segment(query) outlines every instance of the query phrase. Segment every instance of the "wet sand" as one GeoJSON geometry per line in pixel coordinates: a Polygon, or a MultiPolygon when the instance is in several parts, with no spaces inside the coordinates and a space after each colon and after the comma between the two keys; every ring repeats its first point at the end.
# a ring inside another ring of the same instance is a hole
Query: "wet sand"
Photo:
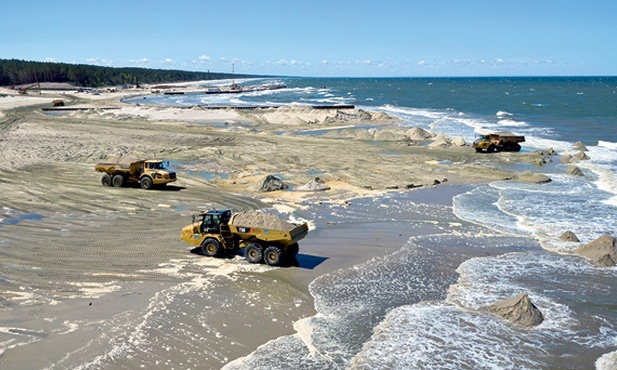
{"type": "Polygon", "coordinates": [[[392,139],[381,141],[299,134],[298,130],[368,124],[397,132],[395,122],[352,112],[329,120],[314,116],[320,123],[302,123],[315,112],[297,111],[248,113],[126,106],[119,102],[121,95],[88,97],[50,92],[37,96],[7,96],[0,98],[0,206],[0,367],[5,368],[45,368],[218,368],[277,337],[294,333],[293,323],[316,312],[307,285],[319,276],[397,251],[412,236],[450,227],[454,219],[432,220],[418,207],[416,221],[391,219],[374,222],[375,210],[355,201],[362,197],[373,198],[393,191],[402,194],[416,192],[407,185],[428,187],[432,205],[446,208],[459,185],[516,177],[513,173],[494,167],[495,159],[505,164],[521,159],[516,153],[502,153],[493,157],[476,153],[469,147],[429,148],[424,144],[392,139]],[[278,268],[248,264],[239,256],[227,259],[209,259],[179,240],[180,229],[190,222],[191,214],[210,208],[293,210],[292,215],[310,220],[315,229],[302,242],[297,265],[278,268]],[[170,160],[178,173],[178,181],[162,190],[103,188],[93,165],[117,154],[170,160]],[[332,190],[308,194],[292,191],[257,193],[256,186],[267,174],[277,174],[293,186],[303,185],[318,175],[332,190]],[[40,110],[59,97],[71,105],[93,109],[49,116],[40,110]],[[344,220],[331,216],[343,208],[350,217],[344,220]],[[432,187],[435,181],[452,185],[432,187]],[[288,120],[295,113],[298,120],[288,120]]]}

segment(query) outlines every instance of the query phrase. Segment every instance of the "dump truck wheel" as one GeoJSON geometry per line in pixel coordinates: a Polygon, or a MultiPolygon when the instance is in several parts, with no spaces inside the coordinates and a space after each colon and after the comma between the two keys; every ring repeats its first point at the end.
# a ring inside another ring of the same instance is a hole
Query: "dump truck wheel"
{"type": "Polygon", "coordinates": [[[125,183],[125,178],[121,175],[115,175],[112,179],[112,183],[114,187],[123,187],[125,183]]]}
{"type": "Polygon", "coordinates": [[[491,153],[496,152],[496,147],[494,145],[490,145],[487,150],[487,152],[491,153]]]}
{"type": "Polygon", "coordinates": [[[153,183],[151,178],[149,177],[143,177],[140,182],[140,184],[142,188],[147,190],[152,188],[153,183]]]}
{"type": "Polygon", "coordinates": [[[213,257],[219,254],[220,250],[220,244],[216,239],[212,238],[206,238],[201,245],[203,254],[210,257],[213,257]]]}
{"type": "Polygon", "coordinates": [[[286,253],[290,256],[295,256],[297,255],[299,251],[299,247],[298,243],[294,243],[288,247],[286,253]]]}
{"type": "Polygon", "coordinates": [[[101,182],[103,186],[111,186],[112,184],[112,179],[110,175],[108,174],[104,174],[102,177],[101,182]]]}
{"type": "Polygon", "coordinates": [[[274,246],[270,246],[265,249],[264,254],[264,259],[265,263],[271,266],[277,266],[281,263],[282,252],[279,248],[274,246]]]}
{"type": "Polygon", "coordinates": [[[513,150],[513,151],[518,152],[521,150],[521,145],[517,143],[517,144],[514,145],[513,150]]]}
{"type": "Polygon", "coordinates": [[[255,243],[250,243],[245,249],[245,256],[246,260],[250,263],[257,263],[261,262],[262,258],[262,247],[255,243]]]}

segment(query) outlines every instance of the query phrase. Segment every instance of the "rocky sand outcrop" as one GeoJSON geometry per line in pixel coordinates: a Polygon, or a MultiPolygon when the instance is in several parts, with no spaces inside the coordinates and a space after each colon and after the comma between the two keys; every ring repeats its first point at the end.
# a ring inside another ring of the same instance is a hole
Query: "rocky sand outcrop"
{"type": "Polygon", "coordinates": [[[591,259],[594,266],[601,267],[610,267],[616,265],[617,257],[617,240],[615,237],[608,235],[604,235],[576,249],[575,253],[581,256],[591,259]]]}
{"type": "Polygon", "coordinates": [[[532,303],[527,293],[523,293],[513,297],[493,304],[487,307],[487,311],[495,314],[515,324],[525,327],[533,327],[542,323],[544,319],[542,312],[532,303]]]}

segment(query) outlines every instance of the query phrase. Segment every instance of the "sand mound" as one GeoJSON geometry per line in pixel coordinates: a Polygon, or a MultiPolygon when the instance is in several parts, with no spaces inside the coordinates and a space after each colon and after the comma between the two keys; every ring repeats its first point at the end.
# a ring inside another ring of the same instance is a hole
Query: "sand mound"
{"type": "Polygon", "coordinates": [[[612,265],[608,266],[614,266],[617,259],[617,240],[615,237],[608,235],[604,235],[576,249],[575,253],[584,257],[590,258],[595,266],[607,266],[602,264],[609,262],[608,258],[612,259],[612,265]]]}
{"type": "Polygon", "coordinates": [[[235,214],[230,224],[235,226],[254,227],[266,229],[289,231],[293,229],[295,225],[285,221],[273,214],[265,213],[257,211],[243,211],[235,214]]]}
{"type": "Polygon", "coordinates": [[[462,137],[458,137],[452,140],[452,144],[456,146],[466,146],[467,144],[465,140],[462,137]]]}
{"type": "Polygon", "coordinates": [[[357,140],[365,140],[363,141],[373,140],[374,136],[374,135],[364,128],[360,128],[353,130],[353,137],[357,140]]]}
{"type": "Polygon", "coordinates": [[[574,161],[572,155],[568,154],[562,157],[561,156],[560,162],[564,164],[570,163],[574,161]]]}
{"type": "Polygon", "coordinates": [[[591,158],[583,151],[581,151],[571,156],[575,159],[580,161],[583,160],[588,160],[591,158]]]}
{"type": "Polygon", "coordinates": [[[531,183],[547,183],[552,181],[549,177],[543,174],[531,172],[530,171],[527,171],[520,173],[515,176],[515,179],[519,181],[531,183]]]}
{"type": "Polygon", "coordinates": [[[380,130],[375,133],[374,138],[375,141],[379,141],[400,142],[409,141],[409,138],[405,135],[401,133],[389,130],[380,130]]]}
{"type": "Polygon", "coordinates": [[[612,267],[617,265],[616,261],[608,254],[605,254],[592,261],[592,264],[597,267],[612,267]]]}
{"type": "Polygon", "coordinates": [[[434,138],[433,142],[428,145],[428,147],[448,147],[452,146],[452,142],[451,138],[445,135],[441,134],[439,134],[434,138]]]}
{"type": "Polygon", "coordinates": [[[284,190],[290,187],[286,184],[280,179],[273,175],[269,175],[264,178],[264,179],[259,186],[258,191],[261,192],[267,192],[279,190],[284,190]]]}
{"type": "Polygon", "coordinates": [[[315,179],[304,185],[300,186],[295,189],[298,191],[326,191],[331,189],[329,186],[325,185],[318,180],[320,179],[315,179]]]}
{"type": "Polygon", "coordinates": [[[343,122],[356,121],[371,121],[371,114],[361,110],[352,111],[346,110],[337,110],[335,116],[330,116],[324,119],[322,123],[330,124],[343,122]]]}
{"type": "Polygon", "coordinates": [[[574,144],[573,143],[573,148],[580,151],[588,151],[587,147],[580,141],[579,141],[574,144]]]}
{"type": "Polygon", "coordinates": [[[429,139],[435,137],[435,134],[429,132],[419,127],[414,127],[408,130],[407,130],[405,134],[411,139],[420,141],[429,139]]]}
{"type": "Polygon", "coordinates": [[[576,166],[570,166],[566,171],[567,174],[575,176],[584,176],[584,174],[580,168],[576,166]]]}
{"type": "Polygon", "coordinates": [[[539,309],[533,304],[529,298],[527,293],[523,293],[511,298],[498,302],[487,307],[488,311],[514,323],[526,327],[531,327],[536,326],[542,323],[544,319],[543,315],[539,309]]]}
{"type": "Polygon", "coordinates": [[[580,242],[579,238],[572,232],[570,231],[565,231],[559,238],[560,240],[570,242],[580,242]]]}
{"type": "Polygon", "coordinates": [[[392,117],[386,113],[381,111],[379,112],[374,112],[372,115],[372,120],[380,121],[391,120],[394,118],[392,117]]]}

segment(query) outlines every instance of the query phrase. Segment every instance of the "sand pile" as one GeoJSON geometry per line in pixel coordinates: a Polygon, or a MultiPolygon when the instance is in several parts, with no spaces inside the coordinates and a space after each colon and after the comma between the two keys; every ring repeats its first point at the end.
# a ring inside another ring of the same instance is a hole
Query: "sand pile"
{"type": "Polygon", "coordinates": [[[574,176],[584,176],[584,174],[580,168],[576,166],[570,166],[566,171],[567,174],[574,176]]]}
{"type": "Polygon", "coordinates": [[[435,134],[434,134],[423,129],[419,127],[415,127],[406,131],[406,134],[410,139],[418,141],[428,140],[429,139],[435,137],[435,134]]]}
{"type": "Polygon", "coordinates": [[[594,266],[599,266],[608,267],[616,265],[617,257],[617,239],[609,235],[604,235],[576,249],[575,253],[581,256],[586,257],[591,259],[594,266]]]}
{"type": "Polygon", "coordinates": [[[571,156],[575,159],[581,161],[588,160],[591,158],[583,151],[581,151],[571,156]]]}
{"type": "Polygon", "coordinates": [[[577,150],[582,151],[588,151],[587,147],[580,141],[579,141],[574,144],[573,145],[572,147],[577,150]]]}
{"type": "Polygon", "coordinates": [[[304,185],[300,186],[295,189],[298,191],[326,191],[331,189],[330,187],[324,184],[317,178],[304,185]]]}
{"type": "Polygon", "coordinates": [[[494,313],[503,318],[519,325],[526,327],[532,327],[541,324],[544,319],[543,315],[539,309],[533,304],[529,298],[527,293],[523,293],[514,297],[498,302],[487,307],[488,311],[494,313]]]}
{"type": "Polygon", "coordinates": [[[282,180],[277,177],[273,175],[268,175],[263,180],[259,186],[258,189],[259,192],[268,192],[287,189],[289,186],[282,181],[282,180]]]}
{"type": "Polygon", "coordinates": [[[565,231],[559,238],[560,240],[568,242],[580,242],[579,238],[572,232],[570,231],[565,231]]]}
{"type": "Polygon", "coordinates": [[[374,136],[374,140],[384,142],[384,141],[393,142],[401,142],[408,141],[409,139],[405,134],[391,130],[379,130],[375,132],[374,136]]]}
{"type": "Polygon", "coordinates": [[[285,221],[273,214],[265,213],[257,211],[243,211],[235,214],[230,223],[235,226],[254,227],[266,229],[289,231],[293,229],[295,225],[285,221]]]}
{"type": "Polygon", "coordinates": [[[540,173],[536,173],[529,171],[523,171],[525,172],[520,173],[515,176],[515,179],[519,181],[533,183],[547,183],[552,181],[549,177],[545,175],[540,173]]]}
{"type": "Polygon", "coordinates": [[[441,134],[439,134],[432,140],[434,141],[427,146],[430,147],[448,147],[452,146],[452,142],[451,138],[445,135],[441,134]]]}

